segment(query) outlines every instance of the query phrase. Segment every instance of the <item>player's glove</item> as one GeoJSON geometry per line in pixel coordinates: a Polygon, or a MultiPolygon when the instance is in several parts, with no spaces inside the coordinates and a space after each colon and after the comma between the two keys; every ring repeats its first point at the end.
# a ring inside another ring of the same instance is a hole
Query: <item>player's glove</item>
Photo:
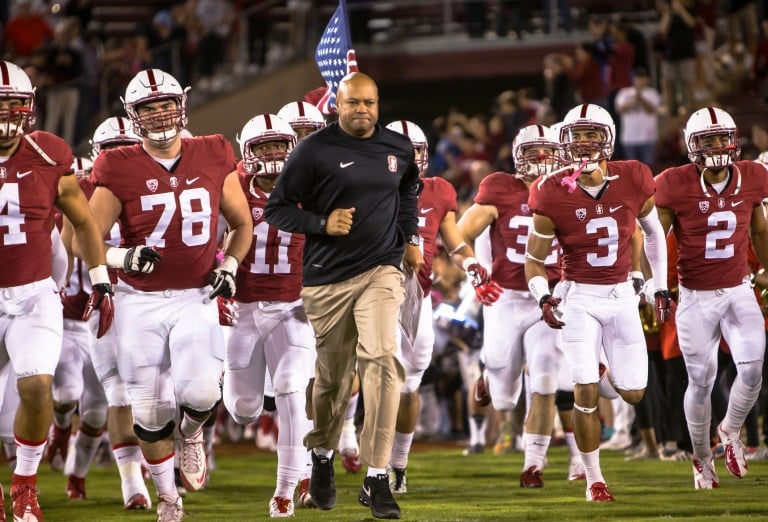
{"type": "Polygon", "coordinates": [[[497,283],[490,279],[488,283],[479,285],[474,287],[477,300],[484,306],[490,306],[497,301],[504,291],[497,283]]]}
{"type": "Polygon", "coordinates": [[[631,271],[631,275],[633,287],[636,294],[641,294],[643,290],[644,284],[645,286],[645,281],[643,273],[639,271],[631,271]]]}
{"type": "Polygon", "coordinates": [[[542,318],[548,326],[554,329],[561,329],[565,323],[561,321],[562,313],[558,310],[558,306],[562,299],[553,297],[552,295],[544,295],[539,302],[539,305],[542,312],[542,318]]]}
{"type": "Polygon", "coordinates": [[[229,327],[236,326],[239,315],[237,304],[233,298],[217,297],[217,302],[219,314],[219,324],[222,326],[231,326],[229,327]]]}
{"type": "Polygon", "coordinates": [[[655,301],[655,310],[657,322],[660,324],[669,320],[675,313],[677,305],[673,299],[669,290],[659,290],[654,293],[655,301]]]}
{"type": "Polygon", "coordinates": [[[99,265],[89,270],[89,274],[91,281],[92,291],[86,305],[83,315],[83,320],[87,322],[95,311],[99,310],[99,321],[97,333],[97,338],[101,338],[109,329],[113,321],[114,315],[113,292],[106,265],[99,265]]]}
{"type": "Polygon", "coordinates": [[[151,247],[143,245],[139,245],[129,248],[119,248],[113,247],[108,249],[106,253],[107,267],[122,269],[127,273],[150,273],[153,271],[155,264],[161,260],[160,254],[151,247]]]}
{"type": "Polygon", "coordinates": [[[473,257],[468,257],[464,259],[463,266],[464,270],[472,277],[472,284],[476,287],[487,284],[491,281],[490,276],[485,268],[473,257]]]}
{"type": "Polygon", "coordinates": [[[230,298],[234,296],[236,290],[235,277],[236,271],[239,264],[236,258],[232,256],[226,255],[220,265],[211,273],[209,280],[212,290],[209,296],[211,300],[219,296],[226,298],[230,298]]]}

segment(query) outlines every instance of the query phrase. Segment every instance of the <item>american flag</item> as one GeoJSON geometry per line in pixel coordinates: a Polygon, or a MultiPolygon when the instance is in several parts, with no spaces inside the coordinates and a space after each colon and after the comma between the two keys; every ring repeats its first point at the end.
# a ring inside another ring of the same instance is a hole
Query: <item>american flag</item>
{"type": "Polygon", "coordinates": [[[351,49],[351,40],[345,0],[340,0],[339,4],[327,25],[316,48],[315,59],[321,75],[326,83],[326,92],[316,106],[325,114],[331,114],[336,113],[336,93],[341,79],[347,74],[358,70],[354,49],[351,49]]]}

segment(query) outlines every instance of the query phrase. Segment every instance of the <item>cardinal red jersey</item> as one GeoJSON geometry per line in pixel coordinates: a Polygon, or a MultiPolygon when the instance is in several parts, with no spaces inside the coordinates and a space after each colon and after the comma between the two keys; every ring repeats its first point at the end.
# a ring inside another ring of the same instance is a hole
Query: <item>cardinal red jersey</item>
{"type": "Polygon", "coordinates": [[[648,166],[635,160],[608,162],[608,176],[619,178],[608,181],[595,198],[580,187],[570,194],[561,181],[570,171],[534,183],[531,188],[529,202],[532,211],[550,218],[555,226],[555,232],[563,251],[564,279],[583,283],[608,285],[626,281],[631,268],[631,238],[636,228],[636,220],[644,204],[654,191],[653,176],[648,166]]]}
{"type": "Polygon", "coordinates": [[[749,248],[749,228],[754,208],[761,205],[762,199],[768,195],[768,175],[763,167],[751,161],[739,161],[732,165],[730,179],[720,195],[708,184],[702,185],[702,177],[696,165],[690,164],[665,170],[656,179],[656,206],[672,209],[676,215],[673,227],[679,250],[678,271],[681,286],[693,290],[711,290],[738,286],[747,272],[747,252],[749,248]]]}
{"type": "Polygon", "coordinates": [[[65,141],[48,132],[36,131],[28,135],[55,165],[51,165],[23,136],[17,151],[6,161],[0,164],[0,287],[13,287],[44,279],[51,276],[51,260],[52,256],[51,233],[54,222],[54,206],[58,193],[58,186],[60,178],[70,172],[73,159],[72,151],[65,141]]]}
{"type": "MultiPolygon", "coordinates": [[[[496,206],[498,217],[490,226],[491,251],[492,255],[492,279],[504,288],[525,291],[527,287],[524,271],[525,257],[528,235],[533,225],[533,218],[528,202],[529,190],[523,182],[512,175],[502,172],[496,172],[483,179],[474,200],[476,204],[496,206]]],[[[548,279],[554,281],[560,280],[559,244],[554,240],[552,251],[545,261],[548,279]]]]}
{"type": "Polygon", "coordinates": [[[436,250],[435,244],[440,225],[447,213],[457,211],[457,196],[454,188],[449,182],[441,178],[423,178],[423,188],[418,198],[418,228],[424,264],[417,277],[426,297],[429,293],[432,286],[431,274],[433,258],[436,250]]]}
{"type": "Polygon", "coordinates": [[[152,273],[136,275],[121,273],[119,277],[135,288],[144,291],[157,291],[167,289],[201,288],[208,284],[209,275],[215,266],[216,233],[222,189],[226,176],[236,169],[236,161],[230,144],[222,135],[211,135],[182,140],[181,157],[169,172],[138,145],[120,147],[103,151],[95,160],[91,178],[95,184],[109,189],[122,204],[122,211],[118,219],[122,234],[121,246],[128,247],[144,244],[155,248],[162,257],[152,273]]]}
{"type": "Polygon", "coordinates": [[[302,286],[302,262],[304,235],[281,231],[270,225],[264,219],[264,211],[269,195],[264,193],[256,182],[253,176],[243,174],[240,163],[238,167],[239,178],[250,207],[253,219],[253,240],[249,251],[238,268],[236,280],[237,291],[236,300],[246,303],[258,301],[280,301],[289,302],[299,299],[302,286]]]}

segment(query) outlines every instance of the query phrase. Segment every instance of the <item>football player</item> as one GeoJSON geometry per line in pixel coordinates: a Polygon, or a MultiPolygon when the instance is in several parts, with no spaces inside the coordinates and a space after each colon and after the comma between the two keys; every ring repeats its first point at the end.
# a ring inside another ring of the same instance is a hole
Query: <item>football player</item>
{"type": "Polygon", "coordinates": [[[264,207],[285,162],[296,142],[296,135],[289,124],[273,114],[261,114],[247,121],[238,138],[242,159],[238,166],[238,174],[254,219],[254,239],[250,250],[238,268],[237,275],[239,319],[227,344],[223,390],[224,404],[237,422],[245,425],[257,420],[263,406],[265,370],[271,377],[278,415],[277,466],[277,486],[269,505],[270,517],[292,516],[294,512],[294,491],[306,466],[306,449],[302,442],[306,431],[305,392],[313,367],[314,335],[301,302],[303,235],[280,231],[264,221],[264,207]]]}
{"type": "Polygon", "coordinates": [[[656,180],[656,201],[664,230],[673,229],[678,249],[679,304],[676,319],[678,338],[689,380],[684,399],[684,409],[693,447],[694,489],[710,489],[719,487],[710,445],[711,393],[716,375],[718,348],[722,336],[728,342],[738,374],[730,390],[726,415],[716,430],[725,448],[725,465],[730,474],[740,479],[748,473],[744,447],[740,439],[740,429],[760,393],[765,343],[762,314],[750,288],[746,253],[751,246],[763,267],[768,261],[768,232],[761,202],[768,192],[768,177],[763,167],[751,161],[740,161],[739,133],[731,115],[719,108],[705,107],[694,112],[687,121],[684,134],[690,164],[665,170],[656,180]]]}
{"type": "Polygon", "coordinates": [[[37,475],[53,413],[52,380],[61,349],[63,323],[57,285],[52,278],[52,249],[51,232],[55,208],[61,210],[71,224],[81,246],[82,256],[88,268],[93,288],[86,304],[84,318],[89,318],[96,309],[100,310],[98,334],[103,335],[112,323],[112,290],[107,272],[101,235],[71,169],[74,158],[70,148],[61,138],[42,131],[26,132],[35,121],[35,90],[27,74],[14,63],[0,60],[0,156],[5,158],[0,168],[0,205],[3,215],[3,232],[0,236],[0,350],[3,368],[10,363],[16,374],[20,401],[14,423],[17,463],[11,479],[11,493],[14,520],[43,520],[43,515],[38,502],[37,475]]]}
{"type": "Polygon", "coordinates": [[[551,328],[562,329],[563,352],[574,379],[574,431],[585,469],[587,482],[586,497],[587,501],[614,501],[599,466],[600,425],[597,412],[600,350],[602,346],[612,372],[613,384],[624,400],[633,404],[642,399],[647,380],[647,352],[638,310],[638,300],[631,277],[632,261],[631,241],[638,219],[645,234],[644,247],[656,285],[656,307],[660,323],[668,318],[672,301],[666,287],[666,243],[653,200],[654,184],[649,167],[637,161],[609,162],[614,150],[615,128],[610,114],[599,105],[583,104],[571,109],[564,119],[560,134],[566,159],[572,168],[563,173],[545,176],[531,185],[528,203],[533,217],[533,228],[529,234],[525,259],[525,274],[530,292],[538,303],[544,320],[551,328]],[[562,297],[553,296],[545,264],[555,238],[562,248],[563,270],[562,297]]]}
{"type": "Polygon", "coordinates": [[[387,128],[409,137],[414,146],[415,160],[419,170],[422,186],[418,199],[418,216],[420,247],[425,263],[416,276],[421,289],[418,326],[414,340],[404,339],[401,343],[401,361],[405,370],[405,381],[401,390],[395,436],[390,462],[391,474],[391,488],[393,493],[405,493],[407,489],[406,467],[420,410],[419,386],[424,373],[431,360],[435,339],[432,321],[433,306],[431,297],[432,279],[432,260],[437,249],[437,237],[438,233],[454,262],[471,275],[478,298],[486,305],[492,305],[500,294],[500,289],[490,278],[487,271],[477,260],[471,247],[464,242],[456,222],[457,198],[455,190],[450,183],[440,177],[424,178],[428,165],[428,144],[426,136],[420,127],[406,119],[388,123],[387,128]]]}
{"type": "Polygon", "coordinates": [[[296,140],[299,142],[306,137],[318,130],[325,127],[326,123],[323,115],[317,107],[309,103],[302,101],[294,101],[286,104],[278,111],[277,116],[283,120],[289,123],[296,134],[296,140]]]}
{"type": "Polygon", "coordinates": [[[96,159],[92,175],[96,188],[89,202],[102,233],[106,234],[116,221],[121,225],[121,247],[107,249],[108,264],[119,269],[120,306],[116,313],[120,375],[126,380],[130,397],[135,430],[158,492],[158,520],[180,520],[184,515],[181,499],[174,483],[174,430],[182,438],[180,464],[182,482],[187,490],[197,491],[205,484],[207,468],[202,429],[220,398],[219,383],[223,366],[224,338],[218,322],[217,296],[231,297],[235,291],[235,273],[252,240],[252,219],[235,170],[236,162],[230,143],[221,135],[181,138],[180,133],[187,123],[187,92],[172,75],[156,68],[138,72],[127,86],[123,102],[135,133],[143,139],[140,147],[122,147],[102,152],[96,159]],[[231,227],[223,261],[216,267],[217,225],[220,213],[231,227]]]}

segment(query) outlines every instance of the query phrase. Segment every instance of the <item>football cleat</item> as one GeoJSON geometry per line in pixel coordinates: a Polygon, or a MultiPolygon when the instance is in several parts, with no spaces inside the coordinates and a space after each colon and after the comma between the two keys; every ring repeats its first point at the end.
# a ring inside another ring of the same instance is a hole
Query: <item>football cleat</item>
{"type": "Polygon", "coordinates": [[[480,407],[484,407],[488,406],[491,402],[491,397],[488,390],[486,378],[486,372],[484,371],[480,377],[475,381],[473,388],[473,399],[476,405],[480,407]]]}
{"type": "Polygon", "coordinates": [[[359,472],[362,468],[362,464],[359,457],[359,453],[356,449],[352,448],[348,448],[341,451],[341,463],[345,470],[349,473],[355,473],[359,472]]]}
{"type": "Polygon", "coordinates": [[[611,502],[615,500],[614,496],[610,492],[606,484],[602,482],[596,482],[586,489],[586,500],[592,502],[611,502]]]}
{"type": "Polygon", "coordinates": [[[179,461],[180,475],[183,486],[189,491],[198,491],[204,486],[207,473],[207,460],[204,448],[203,430],[201,428],[197,433],[189,437],[187,437],[182,434],[183,438],[180,445],[181,453],[179,461]]]}
{"type": "Polygon", "coordinates": [[[694,458],[692,462],[694,474],[694,485],[695,489],[715,489],[719,488],[719,480],[715,471],[713,460],[705,461],[701,461],[694,458]]]}
{"type": "Polygon", "coordinates": [[[175,483],[178,495],[183,498],[188,494],[188,491],[184,485],[181,478],[180,469],[178,468],[174,468],[175,483]]]}
{"type": "Polygon", "coordinates": [[[56,471],[62,471],[68,454],[69,441],[72,429],[71,425],[67,428],[61,428],[52,423],[44,458],[50,463],[52,469],[56,471]]]}
{"type": "Polygon", "coordinates": [[[306,478],[299,482],[299,486],[297,498],[298,500],[298,506],[304,508],[318,508],[312,497],[309,491],[309,487],[310,479],[306,478]]]}
{"type": "Polygon", "coordinates": [[[365,477],[363,485],[358,496],[359,503],[364,506],[370,507],[372,515],[376,518],[389,519],[399,519],[401,516],[401,511],[391,492],[389,485],[389,477],[385,474],[380,474],[374,477],[372,476],[365,477]]]}
{"type": "Polygon", "coordinates": [[[135,493],[124,505],[124,510],[147,510],[151,508],[151,502],[146,496],[141,493],[135,493]]]}
{"type": "Polygon", "coordinates": [[[467,456],[475,454],[482,454],[485,449],[485,445],[478,443],[471,445],[463,450],[462,453],[463,456],[467,456]]]}
{"type": "Polygon", "coordinates": [[[294,503],[291,499],[280,497],[273,497],[270,502],[269,507],[269,513],[271,518],[285,518],[294,516],[294,503]]]}
{"type": "Polygon", "coordinates": [[[406,468],[392,468],[390,472],[390,487],[391,491],[395,494],[403,494],[407,492],[407,485],[406,468]]]}
{"type": "Polygon", "coordinates": [[[38,495],[37,488],[33,485],[25,483],[21,483],[12,485],[11,494],[13,504],[12,507],[14,521],[21,522],[43,522],[43,514],[38,502],[38,495]]]}
{"type": "Polygon", "coordinates": [[[581,460],[580,456],[572,456],[569,461],[569,465],[568,478],[569,481],[586,480],[586,475],[582,460],[581,460]]]}
{"type": "Polygon", "coordinates": [[[543,483],[541,470],[534,466],[530,466],[527,470],[523,471],[520,476],[520,487],[529,488],[543,488],[543,483]]]}
{"type": "Polygon", "coordinates": [[[185,516],[181,497],[177,497],[174,499],[168,496],[161,495],[158,499],[157,514],[157,522],[180,522],[185,516]]]}
{"type": "Polygon", "coordinates": [[[740,431],[735,436],[731,436],[722,429],[722,424],[719,424],[717,430],[718,435],[724,445],[725,455],[724,454],[726,468],[731,475],[737,478],[742,478],[747,475],[748,467],[746,457],[745,447],[740,438],[740,431]]]}
{"type": "Polygon", "coordinates": [[[70,475],[68,478],[66,488],[66,493],[69,499],[78,500],[85,500],[87,496],[85,489],[85,478],[79,478],[74,475],[70,475]]]}

